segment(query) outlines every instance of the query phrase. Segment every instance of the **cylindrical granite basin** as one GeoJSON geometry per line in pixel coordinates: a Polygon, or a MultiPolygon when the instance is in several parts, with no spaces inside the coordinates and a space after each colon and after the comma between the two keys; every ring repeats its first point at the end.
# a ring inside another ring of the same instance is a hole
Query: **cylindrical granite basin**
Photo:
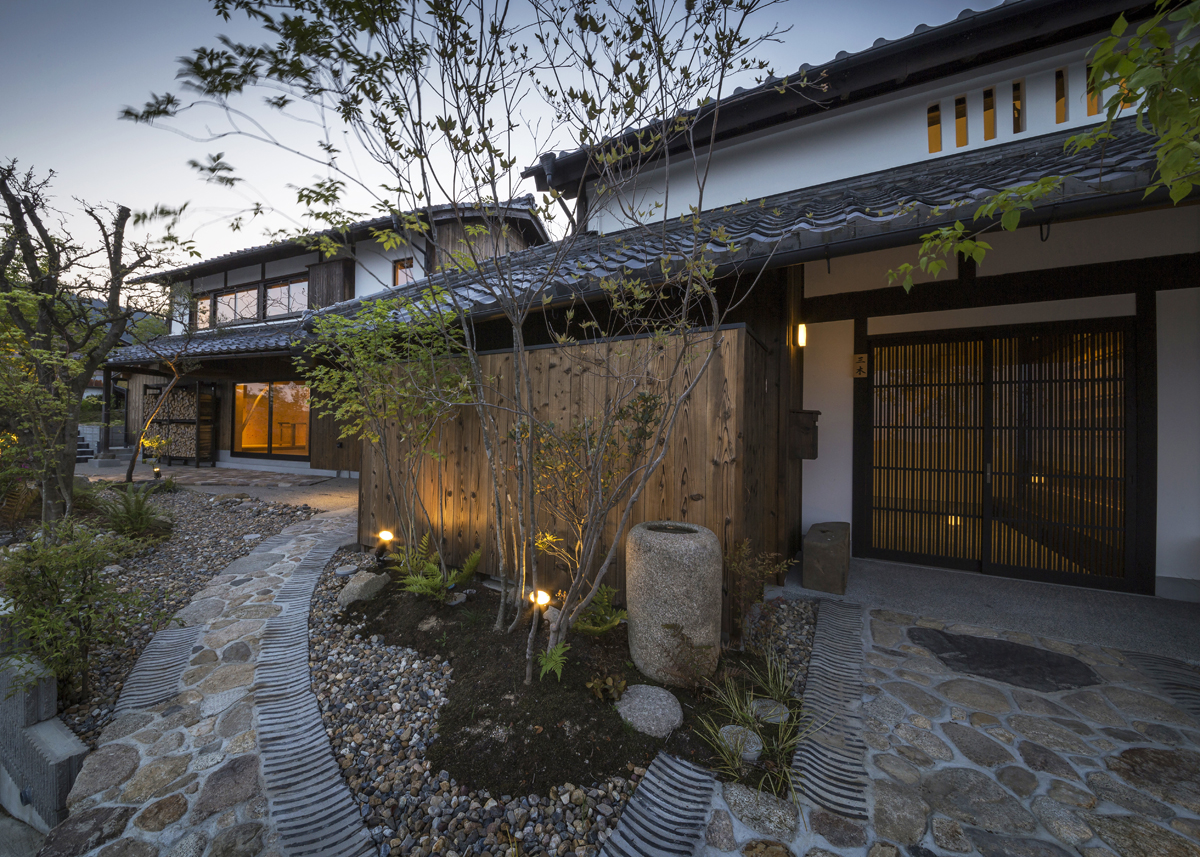
{"type": "Polygon", "coordinates": [[[722,589],[722,553],[719,541],[711,530],[692,524],[664,521],[640,523],[631,529],[626,542],[626,581],[629,649],[635,666],[648,678],[667,684],[686,686],[714,673],[720,653],[722,589]]]}

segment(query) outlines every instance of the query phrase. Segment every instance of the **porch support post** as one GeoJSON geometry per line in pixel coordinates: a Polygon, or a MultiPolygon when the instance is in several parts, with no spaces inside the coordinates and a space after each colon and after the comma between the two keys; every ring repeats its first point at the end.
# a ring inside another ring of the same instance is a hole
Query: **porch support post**
{"type": "Polygon", "coordinates": [[[110,448],[109,437],[111,414],[112,382],[112,370],[106,367],[103,371],[101,429],[97,450],[97,454],[108,453],[110,448]]]}

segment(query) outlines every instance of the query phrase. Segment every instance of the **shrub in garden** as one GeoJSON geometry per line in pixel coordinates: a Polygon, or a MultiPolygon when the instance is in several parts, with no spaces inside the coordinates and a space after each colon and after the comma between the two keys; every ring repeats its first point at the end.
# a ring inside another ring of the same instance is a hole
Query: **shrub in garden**
{"type": "Polygon", "coordinates": [[[154,538],[163,537],[170,533],[173,525],[170,519],[162,515],[149,499],[155,490],[155,486],[147,484],[140,487],[131,485],[122,490],[114,491],[114,498],[101,501],[100,511],[104,514],[110,527],[119,534],[133,538],[154,538]]]}
{"type": "Polygon", "coordinates": [[[725,555],[726,579],[730,581],[731,616],[734,640],[740,639],[743,629],[744,618],[751,605],[762,600],[765,582],[785,573],[792,562],[774,553],[753,554],[750,539],[732,544],[725,555]]]}
{"type": "MultiPolygon", "coordinates": [[[[89,691],[89,659],[98,646],[124,643],[128,626],[143,622],[146,605],[139,594],[122,590],[120,578],[104,571],[105,567],[139,549],[136,544],[124,538],[99,534],[67,518],[41,539],[0,559],[0,584],[13,604],[13,629],[19,639],[26,640],[29,654],[40,661],[57,677],[61,693],[67,700],[86,698],[89,691]]],[[[25,674],[32,677],[27,661],[25,674]]]]}
{"type": "Polygon", "coordinates": [[[617,590],[602,584],[590,604],[583,611],[573,626],[573,630],[592,636],[599,636],[617,627],[622,620],[628,620],[627,610],[614,608],[612,601],[617,590]]]}

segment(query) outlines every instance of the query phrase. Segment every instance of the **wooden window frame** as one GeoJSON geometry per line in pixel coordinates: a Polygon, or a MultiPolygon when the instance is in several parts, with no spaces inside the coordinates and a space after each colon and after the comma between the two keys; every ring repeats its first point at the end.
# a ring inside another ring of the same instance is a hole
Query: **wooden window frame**
{"type": "Polygon", "coordinates": [[[393,260],[392,266],[393,278],[393,288],[398,288],[402,286],[410,284],[416,280],[415,271],[415,261],[414,257],[410,256],[405,258],[393,260]],[[403,283],[400,282],[400,271],[408,271],[408,279],[403,283]]]}
{"type": "Polygon", "coordinates": [[[1027,112],[1027,95],[1024,78],[1012,81],[1012,118],[1014,135],[1022,133],[1026,130],[1027,124],[1026,118],[1027,112]]]}
{"type": "Polygon", "coordinates": [[[944,145],[941,116],[940,102],[935,102],[927,107],[926,115],[927,123],[928,147],[930,154],[936,154],[943,151],[944,145]]]}

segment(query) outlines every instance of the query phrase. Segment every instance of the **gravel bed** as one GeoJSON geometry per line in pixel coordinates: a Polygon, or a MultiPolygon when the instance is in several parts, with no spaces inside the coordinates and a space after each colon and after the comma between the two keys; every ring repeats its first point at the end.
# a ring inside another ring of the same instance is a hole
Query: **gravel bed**
{"type": "Polygon", "coordinates": [[[793,688],[796,695],[801,696],[805,687],[815,628],[817,602],[801,599],[787,599],[780,597],[763,603],[750,623],[747,633],[746,647],[763,657],[771,653],[785,662],[793,679],[793,688]]]}
{"type": "Polygon", "coordinates": [[[315,590],[309,624],[309,662],[312,684],[336,758],[381,854],[510,857],[521,855],[594,855],[619,819],[620,811],[645,769],[635,768],[631,780],[619,776],[586,788],[567,783],[540,794],[495,796],[461,786],[445,771],[433,771],[424,760],[424,748],[437,738],[436,717],[452,681],[451,663],[425,658],[410,648],[384,645],[378,636],[363,638],[360,626],[338,608],[336,597],[347,578],[337,577],[334,569],[348,565],[373,566],[373,557],[346,549],[335,554],[315,590]]]}
{"type": "MultiPolygon", "coordinates": [[[[249,553],[260,540],[277,534],[285,527],[312,517],[321,510],[252,501],[244,493],[211,496],[184,490],[171,494],[158,494],[153,501],[175,521],[171,537],[121,561],[120,568],[125,581],[124,589],[140,591],[160,614],[168,618],[191,601],[193,595],[207,586],[207,581],[234,560],[249,553]]],[[[98,649],[92,661],[90,698],[60,711],[64,723],[92,750],[102,729],[112,718],[112,712],[124,681],[157,628],[148,623],[130,627],[126,645],[98,649]]]]}

